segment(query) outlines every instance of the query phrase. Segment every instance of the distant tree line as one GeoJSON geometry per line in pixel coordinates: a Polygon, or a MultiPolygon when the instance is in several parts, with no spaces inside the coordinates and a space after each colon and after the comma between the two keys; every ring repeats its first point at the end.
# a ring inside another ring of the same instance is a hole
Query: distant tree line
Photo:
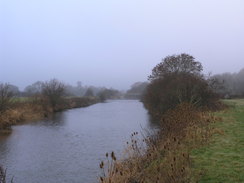
{"type": "Polygon", "coordinates": [[[145,93],[147,87],[149,83],[147,82],[137,82],[133,84],[129,90],[125,93],[124,97],[127,99],[142,99],[142,97],[145,93]]]}
{"type": "MultiPolygon", "coordinates": [[[[67,84],[64,85],[65,91],[66,92],[64,92],[66,96],[79,97],[93,97],[97,96],[97,97],[101,96],[102,93],[105,93],[105,98],[108,99],[113,98],[117,98],[121,96],[121,95],[120,91],[113,89],[112,88],[108,89],[105,87],[86,86],[82,86],[82,83],[79,81],[76,86],[74,86],[67,84]]],[[[23,95],[27,96],[31,96],[40,94],[42,90],[44,82],[40,81],[38,81],[28,86],[24,89],[23,95]]]]}
{"type": "Polygon", "coordinates": [[[52,79],[44,82],[42,81],[38,81],[32,84],[25,87],[24,91],[20,91],[18,87],[14,85],[7,83],[0,83],[0,113],[10,108],[14,101],[22,97],[34,98],[36,102],[41,101],[44,105],[48,104],[55,111],[59,105],[64,104],[64,98],[71,97],[91,97],[99,99],[100,101],[104,101],[108,99],[117,99],[122,97],[122,93],[119,91],[112,88],[108,89],[104,87],[86,86],[82,86],[81,82],[77,82],[77,86],[73,86],[62,82],[56,79],[52,79]]]}
{"type": "Polygon", "coordinates": [[[212,78],[217,81],[220,87],[216,88],[216,90],[221,96],[222,97],[226,98],[239,97],[244,97],[244,68],[237,73],[226,73],[214,75],[212,78]]]}

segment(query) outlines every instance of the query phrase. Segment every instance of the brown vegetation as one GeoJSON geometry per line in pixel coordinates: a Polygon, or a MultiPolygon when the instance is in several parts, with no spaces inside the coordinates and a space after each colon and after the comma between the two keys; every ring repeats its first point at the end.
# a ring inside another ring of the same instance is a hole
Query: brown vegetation
{"type": "Polygon", "coordinates": [[[219,108],[219,102],[218,97],[213,90],[212,82],[208,81],[201,72],[203,67],[200,62],[195,61],[194,57],[186,54],[181,54],[167,57],[151,71],[153,75],[149,76],[150,83],[147,88],[142,101],[153,118],[157,118],[159,123],[158,133],[146,136],[141,142],[137,137],[138,133],[136,132],[131,135],[131,141],[128,145],[126,157],[124,160],[118,161],[113,152],[110,156],[106,154],[106,163],[103,162],[99,165],[102,170],[102,175],[100,178],[100,183],[182,183],[197,182],[203,173],[201,170],[194,170],[192,167],[192,160],[189,154],[192,149],[199,147],[207,143],[214,130],[210,127],[210,123],[216,121],[216,118],[209,114],[209,110],[219,108]]]}
{"type": "Polygon", "coordinates": [[[65,97],[65,85],[61,82],[56,79],[53,79],[44,83],[40,82],[35,83],[35,94],[23,101],[17,98],[13,101],[13,96],[8,84],[0,84],[0,131],[6,130],[8,132],[11,126],[24,121],[37,120],[47,117],[51,114],[55,112],[73,108],[89,106],[90,105],[99,102],[96,97],[65,97]]]}
{"type": "Polygon", "coordinates": [[[135,137],[139,134],[137,132],[133,133],[131,141],[128,145],[126,159],[118,161],[115,156],[114,153],[110,155],[106,154],[106,161],[101,163],[100,166],[103,172],[100,178],[100,183],[153,183],[158,182],[162,183],[181,182],[197,182],[203,172],[194,172],[192,169],[192,160],[188,153],[195,148],[207,143],[209,138],[213,132],[213,128],[210,128],[209,123],[213,122],[217,119],[208,113],[205,113],[198,110],[190,104],[179,104],[174,110],[169,110],[162,118],[160,122],[161,127],[157,134],[151,135],[140,141],[135,137]]]}
{"type": "Polygon", "coordinates": [[[49,116],[50,115],[54,112],[63,110],[68,109],[80,107],[85,107],[93,104],[98,102],[97,98],[91,97],[86,97],[68,98],[64,98],[62,103],[56,104],[54,110],[52,105],[49,105],[48,101],[44,98],[40,97],[36,97],[24,102],[16,102],[12,104],[11,108],[8,109],[1,113],[0,118],[0,131],[6,130],[8,131],[12,125],[13,125],[17,124],[21,122],[28,121],[39,120],[49,116]]]}

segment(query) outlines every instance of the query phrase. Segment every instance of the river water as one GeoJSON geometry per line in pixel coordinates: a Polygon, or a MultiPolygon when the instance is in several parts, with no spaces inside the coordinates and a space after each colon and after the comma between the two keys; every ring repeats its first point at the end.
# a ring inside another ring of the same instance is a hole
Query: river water
{"type": "Polygon", "coordinates": [[[100,173],[99,166],[100,161],[104,159],[106,152],[114,151],[118,154],[122,154],[131,133],[135,131],[141,132],[143,128],[151,128],[147,112],[139,101],[133,100],[115,100],[97,104],[88,107],[69,110],[55,114],[51,119],[14,126],[11,134],[0,137],[0,164],[7,169],[8,178],[14,176],[14,183],[88,183],[97,182],[100,173]]]}

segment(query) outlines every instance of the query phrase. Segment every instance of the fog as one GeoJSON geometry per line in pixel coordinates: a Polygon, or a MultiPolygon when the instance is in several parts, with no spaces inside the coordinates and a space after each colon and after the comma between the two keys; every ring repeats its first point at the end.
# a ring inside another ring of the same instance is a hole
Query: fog
{"type": "Polygon", "coordinates": [[[83,84],[110,87],[121,89],[128,89],[133,82],[140,81],[146,81],[151,72],[152,68],[166,56],[185,52],[192,55],[203,64],[205,73],[211,72],[215,74],[226,72],[237,72],[244,67],[244,1],[240,0],[206,0],[202,1],[188,0],[149,0],[115,0],[86,0],[37,0],[33,1],[25,0],[0,0],[0,82],[8,82],[18,86],[22,89],[26,86],[39,80],[48,80],[52,78],[57,78],[65,82],[73,84],[81,80],[83,84]]]}

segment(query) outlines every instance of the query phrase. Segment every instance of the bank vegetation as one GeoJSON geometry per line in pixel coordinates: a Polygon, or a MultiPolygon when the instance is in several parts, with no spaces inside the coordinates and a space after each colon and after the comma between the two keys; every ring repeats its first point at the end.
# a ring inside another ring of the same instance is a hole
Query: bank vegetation
{"type": "Polygon", "coordinates": [[[44,82],[40,85],[40,90],[27,97],[16,97],[16,96],[11,89],[11,85],[7,84],[0,84],[0,132],[9,132],[11,126],[25,121],[29,121],[38,120],[49,117],[55,112],[61,111],[67,109],[82,107],[85,107],[91,105],[100,101],[98,97],[88,95],[83,97],[78,97],[70,96],[66,94],[66,86],[61,82],[53,78],[52,80],[44,82]]]}
{"type": "Polygon", "coordinates": [[[127,143],[125,158],[118,160],[114,152],[106,154],[105,160],[101,162],[100,167],[102,172],[99,180],[102,183],[181,183],[200,182],[205,175],[206,170],[200,167],[196,168],[192,152],[197,149],[208,146],[212,142],[212,137],[218,134],[223,135],[223,131],[216,128],[214,124],[222,120],[222,116],[218,116],[213,112],[227,107],[219,100],[219,96],[215,91],[219,83],[214,80],[210,77],[207,77],[202,74],[203,69],[201,63],[195,60],[195,58],[187,54],[181,54],[167,57],[152,70],[152,75],[149,76],[149,83],[142,101],[152,117],[154,118],[158,126],[158,131],[152,134],[145,132],[142,141],[138,136],[138,132],[134,132],[131,136],[131,141],[127,143]]]}

